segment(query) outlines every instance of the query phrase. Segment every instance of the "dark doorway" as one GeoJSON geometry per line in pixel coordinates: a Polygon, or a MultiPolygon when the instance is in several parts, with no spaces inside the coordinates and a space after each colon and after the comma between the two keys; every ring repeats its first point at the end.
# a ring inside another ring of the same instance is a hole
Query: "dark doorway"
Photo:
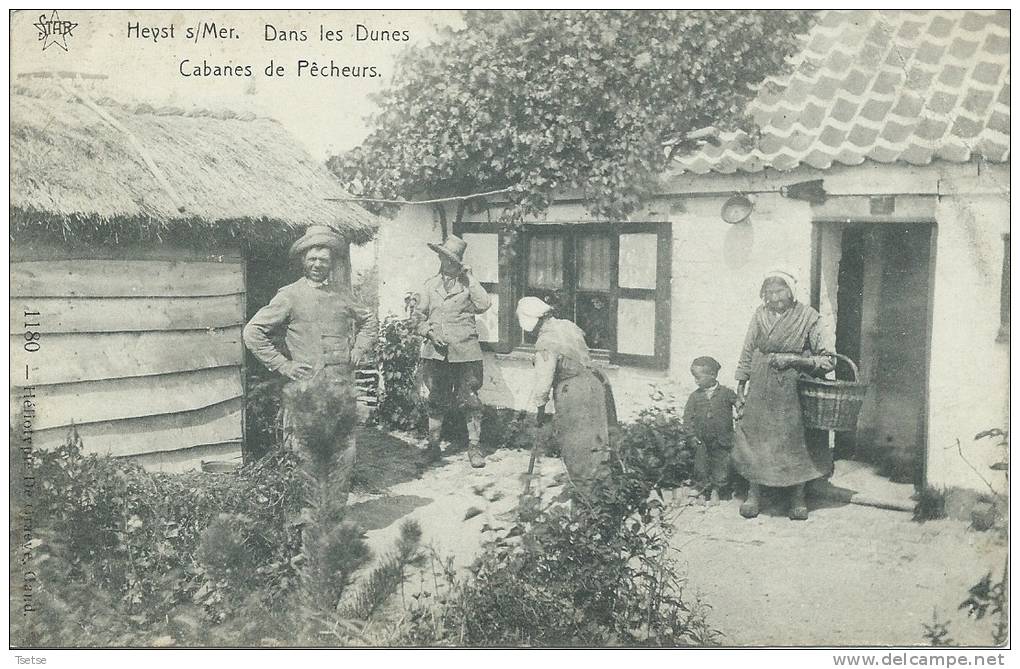
{"type": "MultiPolygon", "coordinates": [[[[922,485],[924,468],[930,261],[933,226],[929,224],[880,223],[845,227],[842,231],[837,288],[836,349],[858,362],[870,386],[856,432],[837,434],[835,458],[864,461],[876,466],[879,473],[896,482],[922,485]]],[[[838,378],[850,379],[852,374],[848,366],[840,364],[837,370],[838,378]]]]}
{"type": "MultiPolygon", "coordinates": [[[[861,361],[861,334],[864,282],[865,242],[863,231],[859,226],[842,231],[841,256],[837,281],[837,313],[836,350],[856,361],[861,361]]],[[[858,436],[856,432],[837,432],[835,438],[834,459],[852,459],[857,451],[858,436]]],[[[838,379],[853,380],[853,373],[849,366],[842,362],[837,365],[836,375],[838,379]]]]}

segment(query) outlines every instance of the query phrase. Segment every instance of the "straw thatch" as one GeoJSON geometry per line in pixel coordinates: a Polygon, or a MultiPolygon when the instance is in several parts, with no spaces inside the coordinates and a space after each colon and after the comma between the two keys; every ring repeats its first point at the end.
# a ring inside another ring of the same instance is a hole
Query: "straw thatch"
{"type": "Polygon", "coordinates": [[[249,234],[259,234],[274,226],[291,233],[310,224],[331,225],[356,244],[369,240],[377,229],[376,217],[356,205],[328,202],[324,198],[346,196],[324,165],[312,160],[277,121],[232,113],[188,112],[178,109],[120,105],[107,98],[89,100],[131,134],[137,143],[81,100],[72,88],[18,86],[11,91],[11,207],[17,221],[31,220],[76,234],[75,226],[108,227],[129,222],[165,230],[228,226],[251,223],[249,234]],[[168,182],[163,185],[146,165],[139,144],[168,182]]]}

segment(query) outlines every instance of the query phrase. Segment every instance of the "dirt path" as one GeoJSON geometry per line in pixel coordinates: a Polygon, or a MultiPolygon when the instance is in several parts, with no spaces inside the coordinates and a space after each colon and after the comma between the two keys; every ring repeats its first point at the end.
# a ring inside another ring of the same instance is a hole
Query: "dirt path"
{"type": "Polygon", "coordinates": [[[853,505],[814,508],[807,522],[793,522],[776,511],[753,520],[740,518],[735,500],[716,507],[690,507],[681,516],[674,542],[688,573],[689,583],[714,608],[710,620],[726,635],[726,645],[923,645],[922,624],[931,622],[934,608],[942,620],[951,619],[950,633],[955,642],[962,645],[990,645],[990,624],[972,622],[957,607],[967,596],[967,590],[989,571],[1001,575],[1006,547],[989,533],[972,532],[961,521],[947,520],[919,524],[911,521],[909,514],[853,505]]]}
{"type": "MultiPolygon", "coordinates": [[[[711,607],[710,622],[723,633],[725,646],[793,645],[923,645],[922,624],[931,622],[934,608],[943,620],[951,619],[951,637],[959,644],[990,644],[990,624],[972,622],[956,607],[967,597],[967,590],[987,572],[1001,573],[1006,547],[990,533],[974,533],[958,520],[912,523],[909,514],[853,505],[835,505],[813,509],[809,521],[796,523],[768,506],[759,518],[749,521],[739,517],[736,500],[712,508],[693,503],[679,512],[673,544],[693,590],[711,607]]],[[[529,457],[528,452],[504,450],[490,455],[486,469],[471,470],[463,453],[448,457],[444,466],[427,470],[421,478],[395,483],[379,494],[355,495],[350,514],[367,529],[368,543],[377,554],[389,550],[403,520],[414,518],[421,524],[425,542],[463,571],[480,550],[485,525],[498,526],[516,505],[529,457]]],[[[538,486],[552,486],[563,465],[556,458],[543,458],[538,465],[538,486]]],[[[406,592],[434,589],[429,569],[412,577],[406,592]]]]}

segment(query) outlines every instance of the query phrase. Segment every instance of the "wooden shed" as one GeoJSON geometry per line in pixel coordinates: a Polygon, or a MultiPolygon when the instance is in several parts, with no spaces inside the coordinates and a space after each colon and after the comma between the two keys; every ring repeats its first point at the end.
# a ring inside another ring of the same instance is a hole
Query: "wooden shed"
{"type": "Polygon", "coordinates": [[[11,95],[10,324],[12,400],[17,411],[30,397],[26,435],[35,449],[61,444],[74,423],[87,451],[139,458],[145,465],[165,469],[186,469],[205,459],[239,456],[243,437],[245,358],[240,329],[253,308],[251,283],[260,283],[255,299],[263,303],[285,279],[259,273],[262,267],[279,264],[289,244],[307,224],[331,225],[357,244],[369,240],[377,230],[374,217],[361,209],[323,200],[344,195],[323,165],[311,159],[278,122],[249,115],[121,105],[80,83],[53,78],[18,82],[11,95]]]}

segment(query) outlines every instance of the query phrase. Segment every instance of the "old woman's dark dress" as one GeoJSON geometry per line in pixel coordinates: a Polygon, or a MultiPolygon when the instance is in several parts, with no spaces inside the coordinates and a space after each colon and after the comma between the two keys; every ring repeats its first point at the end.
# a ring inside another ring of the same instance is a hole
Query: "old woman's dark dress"
{"type": "Polygon", "coordinates": [[[833,365],[831,357],[820,355],[835,350],[831,334],[822,326],[820,314],[810,307],[796,301],[785,313],[778,314],[761,305],[751,320],[736,373],[737,381],[749,381],[743,416],[736,425],[733,461],[738,472],[751,483],[777,487],[797,485],[830,474],[831,458],[827,443],[807,444],[797,386],[799,371],[792,368],[778,370],[769,364],[771,354],[794,354],[812,357],[821,373],[831,371],[833,365]]]}
{"type": "Polygon", "coordinates": [[[553,431],[571,480],[583,490],[598,477],[599,470],[609,460],[610,450],[608,428],[616,422],[616,412],[611,389],[605,377],[593,367],[582,330],[571,321],[549,318],[540,327],[535,345],[536,378],[530,406],[540,407],[546,405],[551,390],[555,408],[553,431]]]}

